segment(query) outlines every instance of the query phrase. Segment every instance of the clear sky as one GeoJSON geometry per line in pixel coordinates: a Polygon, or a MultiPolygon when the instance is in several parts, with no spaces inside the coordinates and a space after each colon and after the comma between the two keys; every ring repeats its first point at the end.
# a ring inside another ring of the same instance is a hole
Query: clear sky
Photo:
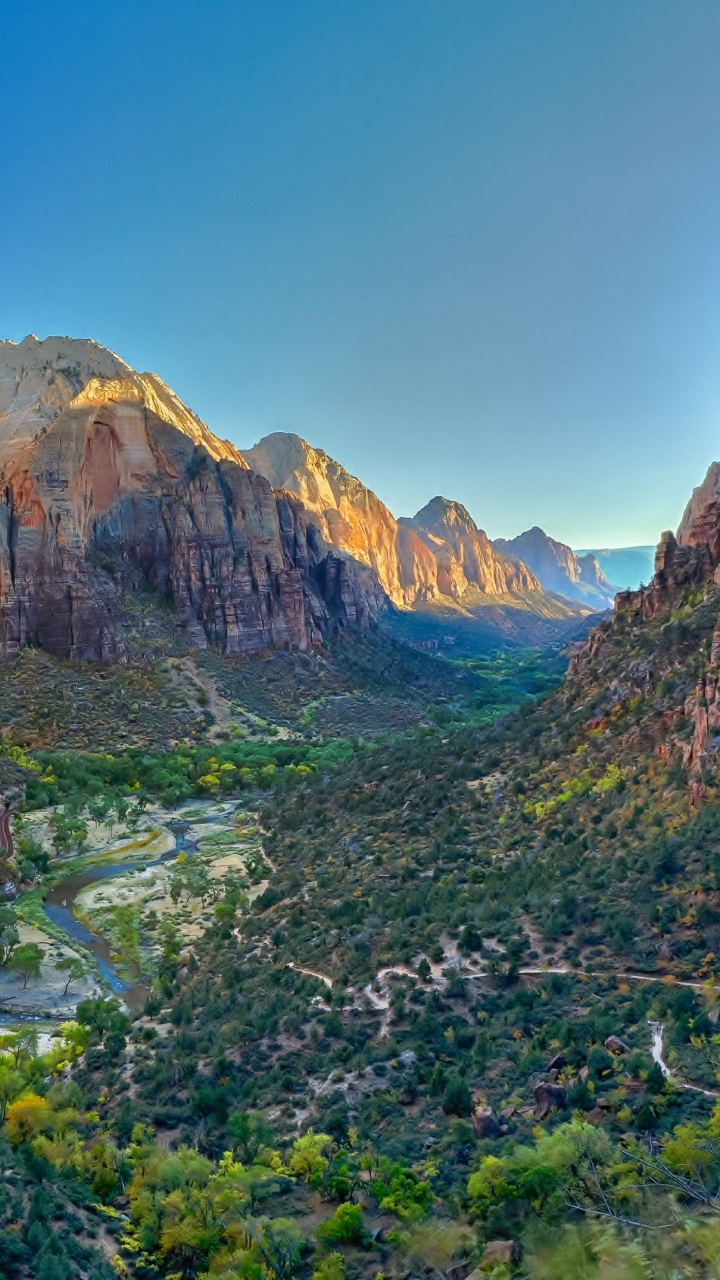
{"type": "Polygon", "coordinates": [[[578,546],[649,542],[677,522],[690,491],[720,452],[720,6],[716,0],[65,0],[4,0],[0,30],[0,334],[17,340],[28,332],[95,337],[140,369],[157,371],[216,432],[245,447],[270,430],[295,430],[342,461],[400,514],[411,514],[437,492],[463,501],[492,536],[510,536],[535,523],[578,546]]]}

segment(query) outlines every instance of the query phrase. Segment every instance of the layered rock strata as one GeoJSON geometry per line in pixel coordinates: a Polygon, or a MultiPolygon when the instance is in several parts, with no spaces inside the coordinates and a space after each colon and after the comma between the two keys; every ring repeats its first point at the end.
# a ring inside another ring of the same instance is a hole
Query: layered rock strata
{"type": "Polygon", "coordinates": [[[263,438],[243,455],[249,467],[267,477],[274,489],[293,492],[316,517],[325,540],[372,568],[390,599],[400,607],[410,607],[447,597],[458,601],[472,588],[498,599],[543,589],[530,569],[499,554],[462,505],[437,496],[411,519],[396,519],[378,497],[322,450],[315,449],[296,434],[277,432],[263,438]]]}
{"type": "Polygon", "coordinates": [[[26,338],[21,344],[0,343],[0,655],[12,655],[25,644],[37,644],[62,657],[114,660],[122,656],[113,619],[124,598],[143,579],[176,607],[176,626],[202,645],[211,640],[225,650],[249,652],[272,644],[304,649],[318,643],[335,621],[364,623],[385,603],[384,594],[374,575],[328,545],[300,501],[287,494],[276,495],[265,478],[252,472],[235,447],[216,438],[155,375],[137,375],[118,357],[89,341],[26,338]]]}
{"type": "Polygon", "coordinates": [[[527,565],[515,559],[507,559],[496,551],[484,530],[480,529],[462,504],[436,496],[406,524],[420,536],[434,556],[438,567],[438,582],[441,593],[459,599],[472,587],[488,595],[504,597],[531,591],[542,592],[541,584],[527,565]]]}
{"type": "Polygon", "coordinates": [[[440,596],[436,558],[415,531],[397,520],[377,496],[322,450],[315,449],[296,434],[277,432],[263,438],[243,455],[248,466],[268,479],[273,488],[294,493],[315,516],[324,539],[374,570],[388,597],[398,606],[405,607],[440,596]]]}

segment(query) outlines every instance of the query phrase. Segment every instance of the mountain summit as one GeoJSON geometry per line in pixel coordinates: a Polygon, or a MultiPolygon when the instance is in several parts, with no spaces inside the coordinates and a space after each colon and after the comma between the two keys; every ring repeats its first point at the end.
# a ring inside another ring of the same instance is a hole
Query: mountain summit
{"type": "Polygon", "coordinates": [[[525,564],[505,558],[495,550],[484,530],[480,529],[462,504],[437,495],[407,523],[415,530],[434,554],[438,565],[438,585],[443,594],[458,599],[470,588],[476,588],[484,594],[501,597],[542,590],[540,582],[525,564]]]}
{"type": "Polygon", "coordinates": [[[373,569],[389,599],[399,607],[411,607],[420,601],[435,598],[438,594],[436,563],[416,533],[404,528],[374,493],[325,452],[314,448],[296,434],[276,432],[262,438],[253,448],[243,451],[243,457],[250,468],[267,479],[275,490],[290,492],[298,497],[306,509],[316,517],[323,537],[337,548],[373,569]]]}
{"type": "Polygon", "coordinates": [[[570,547],[549,537],[539,526],[535,526],[510,540],[496,539],[493,543],[494,548],[502,554],[521,561],[532,569],[545,589],[582,602],[596,609],[606,609],[612,605],[616,589],[605,578],[594,554],[576,555],[570,547]]]}
{"type": "Polygon", "coordinates": [[[539,580],[526,566],[499,554],[462,504],[437,496],[412,518],[397,519],[371,490],[322,450],[316,449],[296,434],[276,432],[263,438],[242,454],[251,469],[266,477],[275,490],[292,492],[318,520],[322,536],[340,550],[373,569],[390,600],[401,608],[419,608],[433,604],[462,602],[470,592],[501,604],[515,603],[547,614],[548,599],[539,580]]]}
{"type": "Polygon", "coordinates": [[[275,495],[268,481],[252,471],[234,446],[217,438],[155,374],[137,374],[122,359],[91,341],[30,336],[19,343],[0,343],[0,460],[3,482],[0,504],[0,655],[10,655],[26,644],[37,644],[60,656],[101,659],[123,657],[117,626],[127,600],[144,585],[174,604],[178,628],[199,645],[212,641],[224,650],[253,651],[271,644],[303,649],[318,642],[336,618],[361,621],[382,605],[385,597],[372,574],[337,555],[308,521],[304,506],[287,495],[275,495]]]}
{"type": "Polygon", "coordinates": [[[430,608],[459,612],[472,623],[481,608],[486,627],[511,626],[521,641],[528,627],[574,628],[591,610],[556,601],[524,562],[504,558],[461,505],[437,497],[411,520],[397,520],[379,498],[341,465],[294,434],[272,433],[244,452],[217,437],[155,373],[137,373],[121,357],[90,340],[29,336],[19,343],[0,341],[0,657],[32,643],[62,657],[115,660],[127,657],[128,606],[137,592],[150,590],[174,607],[173,628],[196,646],[211,643],[228,652],[252,652],[274,645],[307,651],[340,624],[365,623],[391,603],[403,611],[430,608]]]}
{"type": "Polygon", "coordinates": [[[126,418],[133,404],[174,427],[195,444],[202,445],[215,460],[228,459],[243,467],[247,466],[238,451],[230,442],[220,440],[190,411],[158,376],[152,373],[137,373],[117,355],[91,340],[52,337],[42,340],[31,334],[19,343],[0,341],[0,458],[13,457],[17,450],[30,443],[70,405],[78,409],[84,406],[124,405],[126,418]]]}

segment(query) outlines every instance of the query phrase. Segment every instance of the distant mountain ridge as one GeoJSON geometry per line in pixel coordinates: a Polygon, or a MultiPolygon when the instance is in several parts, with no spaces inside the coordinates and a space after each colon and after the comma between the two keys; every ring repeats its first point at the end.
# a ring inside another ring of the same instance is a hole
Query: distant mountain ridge
{"type": "Polygon", "coordinates": [[[502,554],[523,562],[531,568],[545,589],[582,602],[593,608],[602,610],[612,606],[616,588],[607,581],[594,554],[576,555],[569,546],[549,537],[538,525],[512,539],[496,539],[493,543],[494,548],[502,554]]]}
{"type": "Polygon", "coordinates": [[[529,614],[553,627],[571,622],[573,626],[596,607],[592,604],[561,600],[549,594],[528,566],[499,553],[462,504],[437,496],[412,518],[396,518],[371,490],[323,451],[293,433],[274,432],[241,453],[248,466],[266,478],[277,492],[291,492],[317,518],[323,538],[374,570],[389,599],[402,610],[457,610],[468,619],[483,614],[484,626],[495,628],[512,616],[517,627],[528,632],[528,643],[538,643],[536,623],[528,627],[529,614]],[[496,610],[506,611],[502,620],[496,610]]]}
{"type": "Polygon", "coordinates": [[[509,633],[515,643],[544,643],[568,637],[598,605],[593,601],[564,599],[545,588],[538,574],[521,559],[502,555],[461,504],[437,496],[411,519],[398,520],[371,490],[325,453],[291,433],[272,433],[246,451],[218,438],[155,373],[137,373],[117,355],[90,340],[29,336],[21,342],[0,341],[0,656],[9,656],[30,643],[73,659],[122,660],[128,655],[121,633],[133,593],[148,586],[175,609],[175,631],[197,646],[211,643],[228,652],[255,652],[271,645],[305,650],[318,646],[338,625],[365,625],[388,608],[432,611],[443,629],[448,616],[480,624],[501,644],[509,633]]]}
{"type": "Polygon", "coordinates": [[[616,548],[575,549],[575,555],[580,558],[590,555],[595,557],[605,578],[619,590],[637,590],[641,583],[648,583],[653,576],[654,568],[655,544],[616,548]]]}

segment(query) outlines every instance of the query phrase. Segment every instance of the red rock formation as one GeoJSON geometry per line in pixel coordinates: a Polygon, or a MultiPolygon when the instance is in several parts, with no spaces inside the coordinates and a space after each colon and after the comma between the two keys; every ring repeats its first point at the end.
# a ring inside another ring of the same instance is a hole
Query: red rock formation
{"type": "Polygon", "coordinates": [[[112,621],[124,597],[143,578],[176,605],[178,626],[202,645],[211,640],[228,651],[250,651],[276,644],[305,650],[337,621],[365,622],[385,602],[375,576],[328,546],[300,502],[288,495],[275,495],[266,479],[251,472],[234,446],[219,440],[153,375],[137,375],[113,354],[87,341],[27,338],[22,344],[0,343],[0,654],[9,655],[31,642],[61,656],[98,659],[122,657],[112,621]]]}
{"type": "Polygon", "coordinates": [[[543,594],[541,584],[525,564],[503,558],[461,504],[436,497],[412,519],[397,520],[375,494],[321,450],[315,449],[297,435],[278,432],[263,438],[243,455],[250,468],[267,477],[275,490],[287,490],[297,495],[308,509],[317,515],[324,538],[374,570],[391,600],[402,608],[446,597],[459,601],[472,587],[488,596],[505,598],[532,592],[543,594]]]}
{"type": "Polygon", "coordinates": [[[373,569],[390,599],[397,605],[405,607],[440,596],[436,558],[412,528],[403,527],[376,495],[322,450],[315,449],[296,434],[277,432],[263,438],[251,449],[244,451],[244,459],[251,468],[268,479],[274,489],[292,491],[317,518],[325,540],[373,569]]]}
{"type": "Polygon", "coordinates": [[[458,599],[472,586],[489,595],[506,596],[527,591],[542,591],[539,581],[525,564],[516,559],[508,560],[496,551],[483,530],[479,529],[463,505],[438,496],[434,498],[408,522],[433,552],[438,564],[438,582],[442,593],[458,599]]]}

